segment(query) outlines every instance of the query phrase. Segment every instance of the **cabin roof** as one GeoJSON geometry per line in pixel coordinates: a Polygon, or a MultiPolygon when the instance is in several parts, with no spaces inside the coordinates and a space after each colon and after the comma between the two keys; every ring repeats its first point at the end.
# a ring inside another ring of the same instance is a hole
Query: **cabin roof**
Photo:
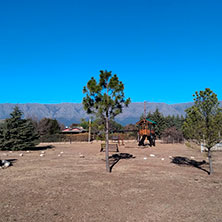
{"type": "Polygon", "coordinates": [[[79,133],[86,132],[86,130],[81,127],[76,127],[74,128],[67,128],[63,130],[62,129],[62,133],[79,133]]]}

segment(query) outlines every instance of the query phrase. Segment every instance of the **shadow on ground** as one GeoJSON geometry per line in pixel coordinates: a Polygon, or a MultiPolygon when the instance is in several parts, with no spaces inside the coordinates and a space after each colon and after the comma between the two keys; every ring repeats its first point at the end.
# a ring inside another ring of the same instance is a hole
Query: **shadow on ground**
{"type": "Polygon", "coordinates": [[[173,157],[171,163],[182,166],[184,165],[188,166],[192,166],[201,170],[209,174],[209,171],[208,171],[200,166],[204,165],[208,165],[205,160],[201,161],[192,160],[186,157],[176,156],[177,157],[173,157]]]}
{"type": "Polygon", "coordinates": [[[120,153],[118,154],[114,154],[111,156],[109,156],[110,168],[110,172],[111,172],[113,167],[118,163],[120,159],[129,159],[136,158],[132,156],[134,155],[127,153],[120,153]]]}
{"type": "Polygon", "coordinates": [[[23,150],[27,151],[38,151],[50,149],[54,148],[54,146],[52,145],[48,145],[47,146],[43,146],[31,147],[23,150]]]}

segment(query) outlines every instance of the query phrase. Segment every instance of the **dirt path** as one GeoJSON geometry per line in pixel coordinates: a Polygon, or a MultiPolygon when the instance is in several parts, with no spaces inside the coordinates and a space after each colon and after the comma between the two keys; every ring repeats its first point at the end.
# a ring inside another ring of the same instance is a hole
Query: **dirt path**
{"type": "Polygon", "coordinates": [[[105,171],[104,153],[99,152],[100,144],[74,143],[76,144],[58,144],[53,148],[28,152],[0,152],[0,159],[15,159],[13,166],[0,171],[1,178],[0,189],[0,221],[82,221],[120,221],[124,222],[129,221],[165,221],[222,221],[222,152],[214,153],[213,158],[214,173],[211,177],[207,173],[208,165],[201,164],[203,160],[207,161],[205,155],[196,150],[188,148],[184,145],[167,145],[159,144],[155,147],[142,149],[137,147],[136,143],[130,143],[120,147],[120,152],[130,154],[136,158],[120,159],[114,166],[111,174],[105,171]],[[172,163],[172,157],[177,157],[177,164],[172,163]],[[42,151],[44,156],[40,157],[42,151]]]}

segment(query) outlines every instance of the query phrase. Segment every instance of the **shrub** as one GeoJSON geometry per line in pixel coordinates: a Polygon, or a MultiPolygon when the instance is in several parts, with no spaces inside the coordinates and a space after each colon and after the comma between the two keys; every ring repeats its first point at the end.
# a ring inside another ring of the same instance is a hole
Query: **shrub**
{"type": "Polygon", "coordinates": [[[180,143],[184,141],[183,135],[181,131],[177,130],[176,127],[170,127],[172,128],[168,128],[163,131],[163,135],[162,138],[164,143],[180,143]]]}

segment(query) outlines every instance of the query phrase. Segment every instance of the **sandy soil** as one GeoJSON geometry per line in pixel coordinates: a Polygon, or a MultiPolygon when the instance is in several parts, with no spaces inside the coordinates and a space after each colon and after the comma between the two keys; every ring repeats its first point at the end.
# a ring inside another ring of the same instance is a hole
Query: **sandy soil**
{"type": "Polygon", "coordinates": [[[120,152],[131,154],[135,158],[121,159],[112,167],[112,173],[107,173],[105,169],[105,154],[99,152],[101,144],[97,143],[54,144],[53,148],[44,149],[46,145],[41,145],[38,151],[24,152],[0,152],[0,159],[7,159],[14,160],[13,166],[6,169],[0,169],[1,182],[0,187],[0,221],[78,221],[96,221],[117,221],[128,222],[136,221],[140,222],[151,221],[222,221],[222,152],[213,153],[213,159],[214,175],[208,176],[208,164],[201,164],[206,159],[206,155],[183,145],[162,144],[158,143],[156,147],[139,148],[136,143],[131,142],[120,147],[120,152]],[[45,152],[44,156],[40,157],[41,151],[45,152]],[[178,164],[171,163],[173,158],[178,164]]]}

